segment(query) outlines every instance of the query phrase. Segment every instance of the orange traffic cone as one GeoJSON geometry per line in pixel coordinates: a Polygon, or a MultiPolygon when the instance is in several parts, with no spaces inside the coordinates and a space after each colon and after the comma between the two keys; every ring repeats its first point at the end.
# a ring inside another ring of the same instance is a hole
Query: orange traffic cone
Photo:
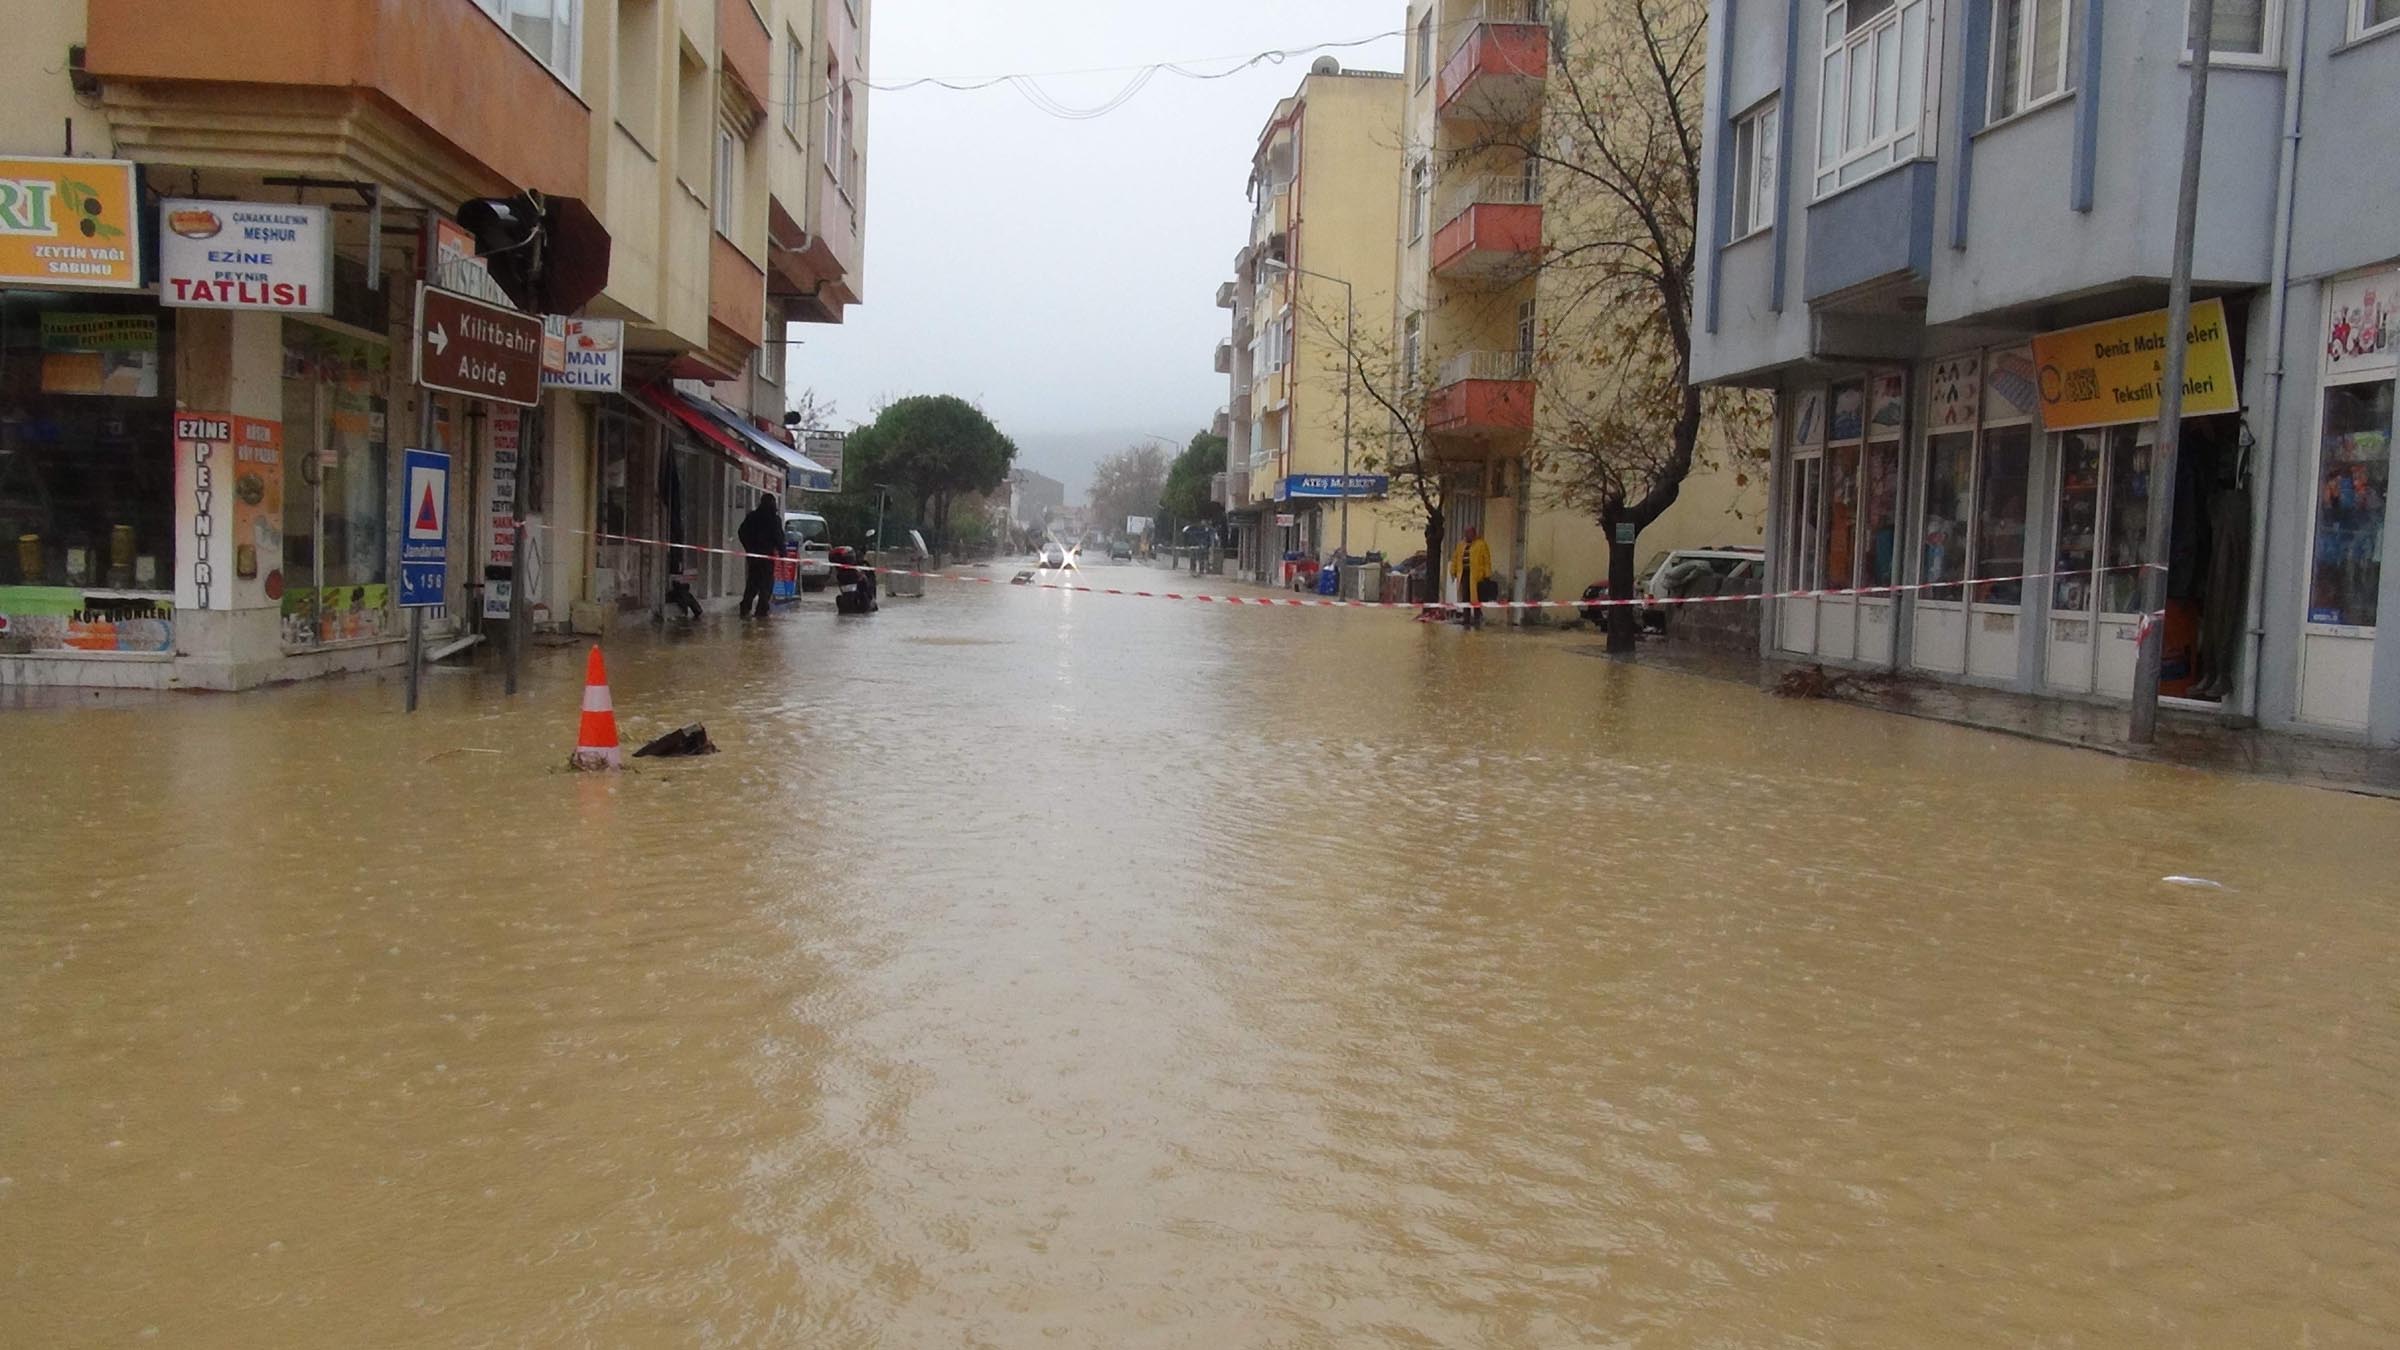
{"type": "Polygon", "coordinates": [[[590,649],[577,747],[570,760],[571,767],[580,770],[616,770],[622,767],[618,732],[613,710],[613,701],[606,680],[601,649],[596,646],[590,649]]]}

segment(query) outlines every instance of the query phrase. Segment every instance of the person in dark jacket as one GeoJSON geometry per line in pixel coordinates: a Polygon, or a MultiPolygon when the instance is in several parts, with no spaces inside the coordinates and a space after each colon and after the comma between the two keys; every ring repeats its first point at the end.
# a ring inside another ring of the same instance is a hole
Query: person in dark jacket
{"type": "Polygon", "coordinates": [[[832,549],[829,560],[834,563],[833,580],[837,590],[836,603],[837,614],[848,615],[877,613],[878,576],[874,569],[859,564],[857,554],[845,546],[832,549]]]}
{"type": "Polygon", "coordinates": [[[757,506],[743,518],[738,528],[737,537],[745,555],[745,586],[741,608],[743,618],[751,617],[753,601],[756,605],[755,616],[762,619],[769,617],[774,585],[774,569],[785,542],[784,524],[778,500],[774,494],[762,494],[757,506]]]}

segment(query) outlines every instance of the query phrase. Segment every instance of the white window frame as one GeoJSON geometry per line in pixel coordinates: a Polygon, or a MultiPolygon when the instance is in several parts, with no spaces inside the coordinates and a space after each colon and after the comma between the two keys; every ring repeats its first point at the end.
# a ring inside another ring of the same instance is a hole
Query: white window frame
{"type": "Polygon", "coordinates": [[[582,0],[476,0],[477,6],[534,59],[580,97],[580,72],[584,14],[582,0]],[[510,19],[515,13],[536,14],[546,13],[551,26],[552,40],[550,52],[539,51],[518,35],[510,19]]]}
{"type": "Polygon", "coordinates": [[[1777,221],[1779,174],[1780,96],[1771,95],[1734,119],[1732,228],[1728,242],[1735,242],[1772,229],[1777,221]]]}
{"type": "Polygon", "coordinates": [[[1434,7],[1436,0],[1427,0],[1427,9],[1418,21],[1415,36],[1415,45],[1418,69],[1415,84],[1417,89],[1422,90],[1431,78],[1433,65],[1434,7]]]}
{"type": "Polygon", "coordinates": [[[1422,156],[1412,163],[1409,187],[1409,242],[1414,244],[1422,241],[1429,225],[1431,176],[1429,161],[1422,156]]]}
{"type": "Polygon", "coordinates": [[[717,124],[712,170],[712,223],[717,232],[731,240],[738,222],[739,196],[738,192],[739,138],[731,127],[721,122],[717,124]]]}
{"type": "Polygon", "coordinates": [[[2347,25],[2349,41],[2358,41],[2369,37],[2400,30],[2400,16],[2378,23],[2371,20],[2369,6],[2373,0],[2350,0],[2348,6],[2347,25]]]}
{"type": "Polygon", "coordinates": [[[1815,198],[1821,200],[1897,165],[1930,154],[1935,102],[1932,57],[1941,47],[1933,31],[1935,17],[1932,0],[1891,0],[1883,11],[1850,32],[1846,22],[1850,5],[1863,0],[1827,0],[1823,13],[1816,154],[1815,198]],[[1846,121],[1853,101],[1849,76],[1862,52],[1872,59],[1886,33],[1894,51],[1891,125],[1880,136],[1871,132],[1882,91],[1870,86],[1867,108],[1869,134],[1853,140],[1846,121]],[[1917,50],[1912,62],[1908,49],[1913,37],[1917,50]]]}
{"type": "MultiPolygon", "coordinates": [[[[2280,66],[2280,40],[2283,18],[2283,0],[2260,0],[2262,8],[2262,25],[2261,50],[2254,52],[2215,50],[2211,64],[2217,67],[2239,67],[2272,68],[2280,66]]],[[[2189,7],[2185,11],[2185,27],[2186,35],[2183,58],[2187,63],[2192,57],[2189,38],[2189,7]]],[[[2222,15],[2215,32],[2222,33],[2222,15]]]]}
{"type": "Polygon", "coordinates": [[[1404,385],[1400,393],[1404,398],[1420,376],[1422,361],[1422,319],[1420,314],[1412,313],[1404,319],[1401,349],[1400,378],[1404,385]]]}
{"type": "Polygon", "coordinates": [[[841,94],[843,80],[839,56],[828,56],[828,68],[825,101],[826,110],[824,160],[826,169],[838,178],[840,172],[839,141],[841,130],[841,94]]]}
{"type": "Polygon", "coordinates": [[[783,126],[797,136],[803,134],[802,109],[807,100],[807,72],[805,44],[796,32],[787,28],[785,48],[786,66],[784,86],[783,126]]]}
{"type": "Polygon", "coordinates": [[[1990,69],[1990,123],[1994,124],[2031,113],[2067,97],[2071,92],[2069,74],[2076,0],[2021,0],[2016,48],[2025,60],[2013,71],[2006,68],[2008,0],[1993,0],[1990,69]],[[2058,51],[2054,87],[2036,94],[2036,77],[2042,73],[2033,65],[2032,56],[2039,17],[2045,4],[2056,4],[2059,15],[2058,51]],[[2004,83],[2013,97],[2013,106],[2001,113],[2004,83]]]}

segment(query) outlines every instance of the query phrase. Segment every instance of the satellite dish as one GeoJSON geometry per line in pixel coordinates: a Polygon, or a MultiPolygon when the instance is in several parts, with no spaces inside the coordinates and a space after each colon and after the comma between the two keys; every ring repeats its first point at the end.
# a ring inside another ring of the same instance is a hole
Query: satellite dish
{"type": "Polygon", "coordinates": [[[1335,58],[1329,55],[1319,57],[1312,64],[1310,73],[1318,75],[1339,75],[1342,71],[1341,63],[1335,58]]]}

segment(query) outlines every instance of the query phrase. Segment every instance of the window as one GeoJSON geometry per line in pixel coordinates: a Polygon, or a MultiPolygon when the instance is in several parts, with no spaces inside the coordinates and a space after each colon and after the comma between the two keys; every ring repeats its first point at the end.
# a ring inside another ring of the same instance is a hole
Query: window
{"type": "Polygon", "coordinates": [[[737,184],[738,162],[736,134],[728,127],[720,125],[717,131],[713,179],[712,220],[718,233],[730,239],[736,227],[737,215],[737,184]]]}
{"type": "Polygon", "coordinates": [[[1409,238],[1412,243],[1422,240],[1429,216],[1430,172],[1428,162],[1420,157],[1412,166],[1410,179],[1409,210],[1409,238]]]}
{"type": "Polygon", "coordinates": [[[659,27],[659,0],[621,0],[616,33],[616,93],[615,120],[648,149],[658,145],[661,78],[658,41],[659,27]]]}
{"type": "Polygon", "coordinates": [[[1427,9],[1418,22],[1415,37],[1416,84],[1421,90],[1430,78],[1433,53],[1434,0],[1428,0],[1427,9]]]}
{"type": "Polygon", "coordinates": [[[1930,0],[1830,0],[1825,9],[1816,194],[1822,197],[1917,155],[1923,141],[1930,0]]]}
{"type": "Polygon", "coordinates": [[[2324,390],[2321,445],[2315,488],[2315,514],[2307,618],[2311,624],[2364,628],[2376,626],[2382,552],[2390,472],[2394,403],[2394,382],[2387,380],[2335,385],[2324,390]]]}
{"type": "Polygon", "coordinates": [[[806,63],[804,46],[797,34],[787,30],[785,49],[785,74],[783,94],[783,126],[796,135],[804,134],[801,113],[807,99],[805,79],[806,63]]]}
{"type": "Polygon", "coordinates": [[[1536,303],[1532,298],[1519,302],[1517,318],[1517,350],[1529,370],[1531,358],[1536,349],[1538,328],[1536,303]]]}
{"type": "Polygon", "coordinates": [[[2355,38],[2387,30],[2400,24],[2400,0],[2352,0],[2351,36],[2355,38]]]}
{"type": "Polygon", "coordinates": [[[838,176],[840,169],[839,149],[841,130],[843,81],[838,57],[828,57],[825,93],[824,162],[827,169],[838,176]]]}
{"type": "Polygon", "coordinates": [[[839,153],[837,183],[844,195],[854,197],[859,189],[858,177],[859,163],[855,138],[855,121],[856,97],[854,89],[846,85],[840,92],[839,153]]]}
{"type": "Polygon", "coordinates": [[[1733,210],[1732,239],[1738,240],[1771,227],[1775,221],[1778,137],[1778,100],[1771,98],[1740,118],[1734,126],[1733,210]]]}
{"type": "MultiPolygon", "coordinates": [[[[2277,32],[2280,27],[2280,0],[2215,0],[2211,34],[2211,50],[2216,55],[2212,64],[2265,64],[2274,60],[2277,32]]],[[[2186,13],[2186,59],[2189,55],[2189,9],[2186,13]]],[[[2395,6],[2393,13],[2400,17],[2400,6],[2395,6]]]]}
{"type": "Polygon", "coordinates": [[[1415,383],[1421,368],[1421,315],[1412,313],[1404,320],[1399,371],[1399,379],[1403,386],[1401,393],[1404,398],[1407,393],[1407,387],[1415,383]]]}
{"type": "Polygon", "coordinates": [[[697,197],[706,202],[708,170],[712,154],[712,132],[718,125],[714,83],[707,67],[685,52],[679,62],[678,94],[674,170],[679,181],[697,197]]]}
{"type": "Polygon", "coordinates": [[[478,5],[517,40],[523,47],[571,89],[579,89],[582,0],[477,0],[478,5]]]}
{"type": "Polygon", "coordinates": [[[1991,120],[1997,121],[2044,103],[2064,92],[2067,51],[2066,30],[2069,0],[1998,0],[1994,8],[1991,120]]]}

